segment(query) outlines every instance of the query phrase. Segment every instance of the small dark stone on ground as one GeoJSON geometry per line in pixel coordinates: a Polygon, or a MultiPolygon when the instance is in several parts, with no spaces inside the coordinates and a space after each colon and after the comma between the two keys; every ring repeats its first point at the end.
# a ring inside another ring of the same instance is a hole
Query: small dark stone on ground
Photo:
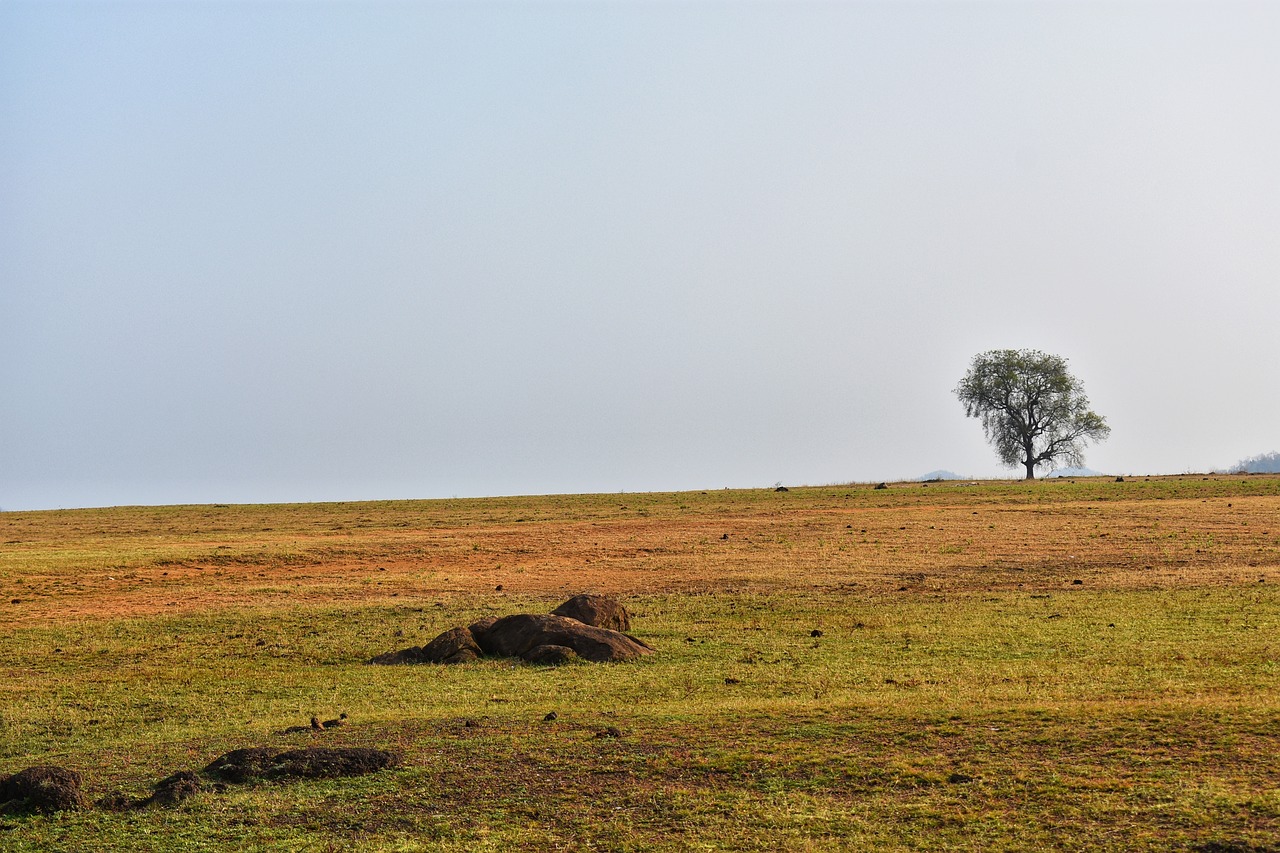
{"type": "Polygon", "coordinates": [[[622,732],[617,727],[609,726],[599,731],[595,734],[595,738],[599,739],[606,738],[622,738],[622,732]]]}
{"type": "Polygon", "coordinates": [[[810,636],[816,638],[823,636],[823,631],[819,629],[815,629],[810,632],[810,636]]]}
{"type": "Polygon", "coordinates": [[[554,711],[551,711],[543,717],[543,722],[549,722],[554,721],[558,718],[558,714],[554,711]]]}
{"type": "Polygon", "coordinates": [[[883,482],[879,482],[874,488],[876,490],[883,490],[888,488],[887,483],[883,482]]]}
{"type": "Polygon", "coordinates": [[[969,775],[957,772],[950,774],[947,781],[951,784],[965,784],[973,781],[973,777],[969,775]]]}
{"type": "Polygon", "coordinates": [[[784,486],[779,485],[775,488],[774,492],[790,492],[789,488],[784,486]]]}
{"type": "Polygon", "coordinates": [[[739,679],[730,677],[723,678],[726,685],[735,685],[741,683],[739,679]]]}

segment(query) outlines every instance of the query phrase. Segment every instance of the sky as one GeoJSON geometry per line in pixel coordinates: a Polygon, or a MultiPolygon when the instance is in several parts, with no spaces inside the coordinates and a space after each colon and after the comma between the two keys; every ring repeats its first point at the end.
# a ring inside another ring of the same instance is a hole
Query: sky
{"type": "Polygon", "coordinates": [[[1202,472],[1280,447],[1280,4],[1265,2],[537,2],[0,2],[0,510],[139,504],[314,501],[755,487],[907,479],[941,468],[972,477],[1020,475],[1002,466],[952,392],[975,354],[995,348],[1034,348],[1064,356],[1113,434],[1085,454],[1088,467],[1111,474],[1202,472]]]}

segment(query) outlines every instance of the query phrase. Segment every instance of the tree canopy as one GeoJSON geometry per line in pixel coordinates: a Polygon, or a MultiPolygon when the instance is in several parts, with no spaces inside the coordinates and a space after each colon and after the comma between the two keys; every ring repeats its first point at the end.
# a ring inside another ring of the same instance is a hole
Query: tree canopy
{"type": "Polygon", "coordinates": [[[1080,381],[1068,372],[1065,358],[1035,350],[992,350],[975,356],[968,372],[955,390],[968,416],[980,419],[988,440],[994,447],[1002,463],[1010,467],[1025,466],[1027,479],[1034,479],[1036,466],[1046,465],[1051,469],[1062,463],[1074,466],[1083,466],[1083,450],[1088,441],[1101,441],[1111,433],[1104,418],[1092,411],[1080,381]]]}

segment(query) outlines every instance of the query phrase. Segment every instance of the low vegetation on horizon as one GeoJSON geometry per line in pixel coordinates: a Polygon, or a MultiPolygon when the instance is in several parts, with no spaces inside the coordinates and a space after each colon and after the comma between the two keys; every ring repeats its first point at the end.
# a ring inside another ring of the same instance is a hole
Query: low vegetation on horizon
{"type": "Polygon", "coordinates": [[[736,491],[257,506],[142,507],[0,514],[0,779],[34,765],[57,765],[79,773],[87,801],[149,803],[145,807],[0,814],[0,848],[7,850],[846,850],[1172,850],[1258,853],[1280,849],[1280,695],[1277,690],[1280,614],[1280,476],[1190,475],[1181,477],[886,484],[736,491]],[[631,611],[631,633],[657,651],[628,663],[539,666],[503,658],[454,665],[370,666],[366,661],[493,615],[545,612],[582,591],[616,596],[631,611]],[[230,751],[253,747],[277,761],[303,747],[339,747],[395,756],[364,776],[312,779],[266,775],[216,789],[199,771],[230,751]],[[200,794],[165,805],[153,785],[185,769],[200,794]]]}

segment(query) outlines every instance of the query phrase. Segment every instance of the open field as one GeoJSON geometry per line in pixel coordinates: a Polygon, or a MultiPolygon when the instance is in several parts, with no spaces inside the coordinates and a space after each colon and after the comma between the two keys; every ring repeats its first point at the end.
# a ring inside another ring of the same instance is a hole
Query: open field
{"type": "Polygon", "coordinates": [[[385,746],[403,755],[398,769],[352,779],[239,786],[164,809],[0,816],[1,850],[914,850],[918,849],[1280,851],[1280,476],[1189,476],[1146,479],[868,485],[772,490],[272,506],[197,506],[0,513],[0,777],[37,763],[79,770],[91,799],[116,791],[141,796],[159,779],[240,746],[385,746]],[[633,633],[659,649],[640,663],[543,668],[494,660],[459,666],[369,667],[363,661],[489,614],[543,612],[583,590],[616,595],[633,611],[633,633]],[[283,728],[345,711],[351,725],[321,734],[278,734],[283,728]],[[594,737],[606,725],[621,729],[622,738],[594,737]]]}

